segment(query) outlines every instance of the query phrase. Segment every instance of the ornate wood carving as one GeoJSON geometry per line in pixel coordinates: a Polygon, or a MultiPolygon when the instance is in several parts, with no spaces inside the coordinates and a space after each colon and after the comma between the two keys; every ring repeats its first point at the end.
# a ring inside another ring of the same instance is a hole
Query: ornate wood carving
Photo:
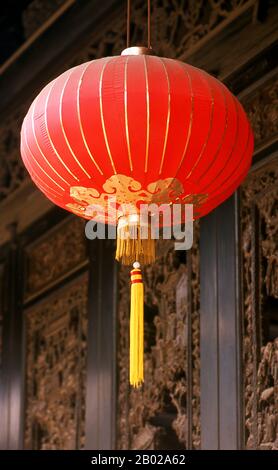
{"type": "Polygon", "coordinates": [[[33,0],[26,8],[23,13],[23,22],[25,37],[27,38],[30,36],[59,8],[67,0],[48,0],[47,2],[42,0],[33,0]]]}
{"type": "Polygon", "coordinates": [[[243,256],[242,260],[244,304],[244,335],[243,342],[245,414],[246,436],[246,447],[253,449],[278,449],[278,338],[269,341],[269,335],[264,330],[264,321],[268,319],[270,314],[268,306],[270,301],[278,324],[277,300],[278,296],[278,234],[277,230],[278,224],[278,158],[274,160],[251,174],[243,185],[241,217],[242,221],[242,236],[243,256]]]}
{"type": "Polygon", "coordinates": [[[201,441],[200,414],[200,333],[200,282],[199,259],[199,224],[198,220],[195,224],[195,239],[194,244],[188,256],[189,266],[188,287],[190,308],[189,313],[191,324],[191,351],[190,362],[192,369],[192,381],[191,400],[187,411],[192,414],[191,419],[191,425],[192,441],[190,446],[194,449],[200,449],[201,441]]]}
{"type": "Polygon", "coordinates": [[[56,283],[71,272],[75,271],[88,262],[85,236],[84,229],[84,222],[76,217],[70,217],[54,228],[54,230],[49,232],[44,236],[28,247],[25,254],[26,271],[25,282],[25,291],[24,296],[26,301],[51,285],[56,283]]]}
{"type": "Polygon", "coordinates": [[[17,188],[27,176],[27,174],[19,154],[20,138],[20,132],[21,124],[26,110],[25,106],[14,111],[14,113],[2,121],[0,128],[0,153],[1,157],[0,176],[0,201],[3,199],[17,188]]]}
{"type": "Polygon", "coordinates": [[[255,144],[257,149],[262,146],[270,143],[274,140],[277,140],[278,128],[278,71],[275,76],[270,78],[260,86],[242,99],[242,103],[249,117],[255,136],[255,144]]]}
{"type": "Polygon", "coordinates": [[[175,251],[173,241],[159,240],[157,244],[158,258],[156,264],[146,267],[144,271],[145,299],[145,383],[141,389],[130,389],[128,377],[129,343],[129,270],[124,267],[119,268],[119,289],[118,320],[119,324],[118,339],[118,359],[119,375],[118,398],[118,449],[162,449],[165,442],[174,449],[191,447],[198,448],[200,444],[199,403],[199,276],[198,248],[196,243],[191,253],[187,252],[190,262],[185,263],[182,259],[183,253],[175,251]],[[193,409],[193,416],[188,416],[188,408],[193,409]]]}
{"type": "Polygon", "coordinates": [[[82,448],[84,444],[85,388],[86,360],[87,316],[87,300],[88,278],[86,274],[47,299],[26,311],[26,408],[25,431],[25,448],[30,449],[59,449],[65,450],[82,448]]]}
{"type": "MultiPolygon", "coordinates": [[[[153,11],[152,18],[152,46],[158,55],[176,58],[183,60],[187,52],[194,46],[204,37],[210,33],[223,21],[230,18],[234,18],[241,13],[241,8],[247,4],[257,4],[256,0],[234,0],[226,2],[220,2],[217,0],[202,0],[186,2],[182,0],[152,0],[152,7],[153,11]]],[[[86,60],[108,55],[119,54],[126,46],[126,39],[125,35],[126,27],[126,20],[121,8],[117,13],[113,21],[109,26],[98,33],[96,39],[85,48],[82,60],[86,60]],[[99,42],[99,33],[101,39],[99,42]]],[[[131,44],[137,45],[146,43],[147,27],[146,29],[147,7],[147,2],[140,0],[134,0],[132,6],[131,37],[131,44]]],[[[78,62],[82,57],[78,56],[78,62]]]]}

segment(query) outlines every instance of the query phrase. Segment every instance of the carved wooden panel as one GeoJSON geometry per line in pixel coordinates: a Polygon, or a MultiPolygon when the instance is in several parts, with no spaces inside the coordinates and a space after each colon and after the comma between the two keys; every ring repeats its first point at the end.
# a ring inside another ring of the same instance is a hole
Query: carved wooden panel
{"type": "Polygon", "coordinates": [[[2,120],[0,127],[0,154],[1,158],[0,173],[0,201],[14,191],[22,182],[27,177],[27,173],[25,169],[19,153],[20,141],[20,130],[24,115],[27,110],[27,105],[15,109],[11,115],[2,120]]]}
{"type": "Polygon", "coordinates": [[[129,270],[124,267],[120,268],[119,276],[118,333],[118,361],[119,375],[118,393],[117,446],[121,449],[175,449],[192,447],[199,448],[200,442],[200,424],[199,420],[200,408],[200,395],[199,373],[200,369],[199,336],[199,275],[198,240],[191,251],[186,253],[187,261],[184,252],[175,251],[173,241],[159,240],[157,244],[157,262],[144,269],[145,301],[145,383],[141,389],[130,389],[128,376],[129,348],[129,270]]]}
{"type": "Polygon", "coordinates": [[[266,143],[268,145],[277,139],[278,129],[278,70],[276,74],[271,76],[268,80],[266,80],[255,89],[242,98],[242,103],[248,115],[254,132],[256,149],[263,147],[266,143]]]}
{"type": "MultiPolygon", "coordinates": [[[[224,2],[213,0],[186,1],[182,0],[152,0],[152,46],[158,55],[176,58],[183,60],[187,52],[203,38],[209,34],[225,20],[235,18],[240,14],[243,6],[247,4],[256,5],[257,0],[231,0],[224,2]]],[[[96,32],[96,38],[84,50],[84,55],[78,56],[78,60],[86,60],[109,55],[118,55],[126,46],[126,19],[121,6],[113,21],[99,32],[96,32]]],[[[147,2],[143,0],[133,0],[132,5],[131,32],[131,45],[147,44],[147,30],[146,26],[147,12],[147,2]]]]}
{"type": "Polygon", "coordinates": [[[243,249],[242,258],[244,305],[244,333],[243,342],[245,417],[246,447],[250,449],[261,449],[265,450],[278,449],[278,229],[278,159],[277,157],[257,170],[250,174],[243,186],[241,215],[242,225],[242,243],[243,249]]]}
{"type": "Polygon", "coordinates": [[[23,13],[23,18],[24,34],[26,39],[33,34],[38,28],[42,26],[61,5],[67,1],[65,0],[49,0],[45,1],[41,0],[32,0],[26,8],[23,13]]]}
{"type": "Polygon", "coordinates": [[[191,375],[189,379],[191,382],[191,387],[189,389],[191,393],[190,398],[188,401],[188,414],[190,414],[189,433],[192,433],[191,439],[189,439],[189,447],[196,449],[200,449],[201,439],[200,416],[200,368],[201,364],[200,359],[200,282],[199,259],[199,223],[198,220],[195,224],[195,237],[194,244],[188,256],[188,263],[189,267],[188,274],[188,291],[189,295],[187,300],[188,302],[188,319],[191,327],[189,331],[189,336],[191,347],[189,350],[190,356],[189,354],[188,368],[191,369],[191,375]]]}
{"type": "Polygon", "coordinates": [[[76,217],[69,217],[64,221],[32,244],[27,247],[25,254],[25,259],[26,269],[24,294],[25,300],[29,299],[52,285],[56,283],[67,275],[79,269],[88,262],[85,233],[84,230],[84,221],[76,217]]]}
{"type": "Polygon", "coordinates": [[[86,349],[87,327],[87,304],[88,276],[85,274],[50,297],[29,309],[25,312],[26,318],[26,406],[25,429],[25,448],[30,449],[60,449],[65,450],[82,448],[84,444],[85,414],[86,349]]]}

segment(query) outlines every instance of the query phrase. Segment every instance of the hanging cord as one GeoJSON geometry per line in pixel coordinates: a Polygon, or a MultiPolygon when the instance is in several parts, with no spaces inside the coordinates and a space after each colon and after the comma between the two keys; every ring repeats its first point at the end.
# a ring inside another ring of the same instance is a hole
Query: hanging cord
{"type": "Polygon", "coordinates": [[[148,32],[147,30],[148,34],[148,47],[150,50],[151,46],[151,7],[150,0],[148,0],[148,20],[147,24],[148,32]]]}
{"type": "Polygon", "coordinates": [[[127,0],[127,32],[126,47],[129,48],[130,46],[130,27],[131,9],[131,0],[127,0]]]}
{"type": "MultiPolygon", "coordinates": [[[[147,46],[150,50],[151,46],[151,4],[150,0],[147,0],[147,46]]],[[[130,46],[130,33],[131,13],[131,0],[127,0],[127,28],[126,43],[126,47],[129,48],[130,46]]]]}

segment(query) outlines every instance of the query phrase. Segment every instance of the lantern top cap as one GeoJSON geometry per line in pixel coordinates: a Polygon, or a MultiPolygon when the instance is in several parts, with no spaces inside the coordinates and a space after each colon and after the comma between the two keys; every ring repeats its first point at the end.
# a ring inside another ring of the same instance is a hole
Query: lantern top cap
{"type": "Polygon", "coordinates": [[[125,56],[128,55],[155,55],[155,54],[152,48],[150,48],[142,46],[135,46],[133,47],[129,47],[125,49],[120,54],[125,56]]]}

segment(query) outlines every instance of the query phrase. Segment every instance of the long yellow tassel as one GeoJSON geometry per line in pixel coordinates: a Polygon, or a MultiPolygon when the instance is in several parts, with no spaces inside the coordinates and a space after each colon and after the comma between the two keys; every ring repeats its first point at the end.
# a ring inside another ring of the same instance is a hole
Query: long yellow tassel
{"type": "Polygon", "coordinates": [[[135,214],[128,216],[123,216],[118,220],[117,235],[117,240],[116,259],[123,264],[129,265],[136,259],[142,264],[149,264],[155,262],[155,240],[151,238],[151,233],[149,225],[146,227],[148,236],[146,239],[141,237],[141,231],[139,217],[135,214]]]}
{"type": "Polygon", "coordinates": [[[134,269],[131,272],[131,296],[130,319],[130,384],[136,388],[140,386],[144,380],[144,289],[140,267],[140,263],[136,262],[133,265],[134,269]]]}

